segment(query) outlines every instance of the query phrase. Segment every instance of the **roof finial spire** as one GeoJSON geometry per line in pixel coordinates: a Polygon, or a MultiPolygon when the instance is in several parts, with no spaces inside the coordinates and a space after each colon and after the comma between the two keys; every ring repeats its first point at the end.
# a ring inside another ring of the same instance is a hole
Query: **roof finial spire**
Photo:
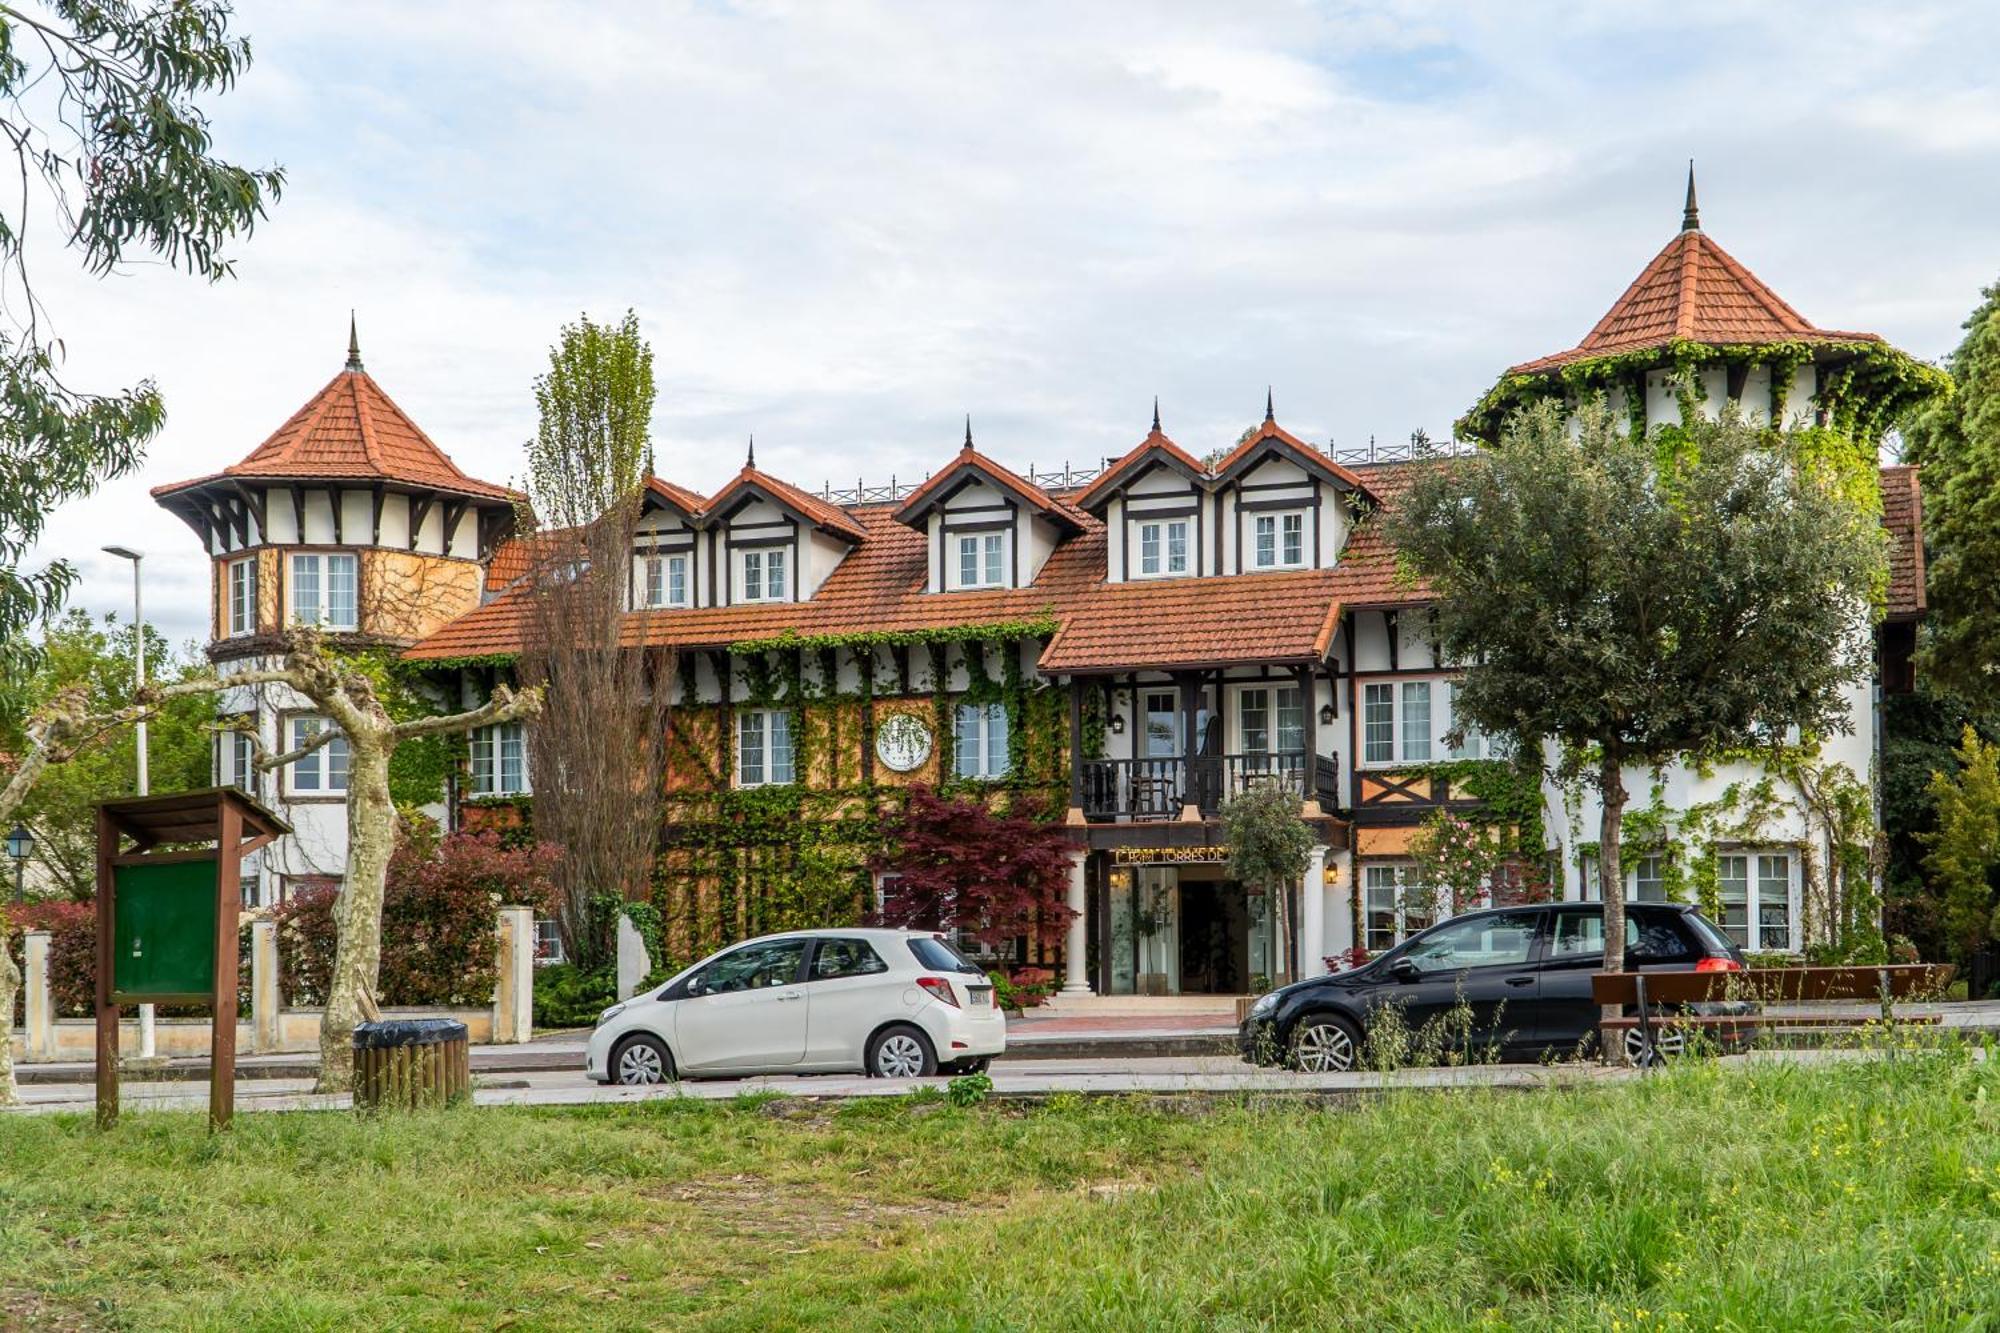
{"type": "Polygon", "coordinates": [[[1161,427],[1159,409],[1159,400],[1157,395],[1155,395],[1153,405],[1152,421],[1151,428],[1154,433],[1160,433],[1161,427]]]}
{"type": "Polygon", "coordinates": [[[350,336],[345,370],[352,372],[361,372],[363,368],[358,345],[358,337],[354,311],[350,309],[350,336]]]}
{"type": "Polygon", "coordinates": [[[1691,157],[1689,164],[1684,210],[1681,227],[1682,231],[1700,230],[1694,171],[1694,163],[1691,157]]]}
{"type": "Polygon", "coordinates": [[[965,421],[965,433],[963,447],[966,451],[974,448],[969,414],[967,413],[965,421]]]}
{"type": "Polygon", "coordinates": [[[1274,410],[1272,388],[1267,384],[1267,400],[1265,420],[1267,423],[1274,422],[1274,410]]]}
{"type": "Polygon", "coordinates": [[[754,432],[749,437],[745,468],[755,470],[754,440],[754,432]]]}

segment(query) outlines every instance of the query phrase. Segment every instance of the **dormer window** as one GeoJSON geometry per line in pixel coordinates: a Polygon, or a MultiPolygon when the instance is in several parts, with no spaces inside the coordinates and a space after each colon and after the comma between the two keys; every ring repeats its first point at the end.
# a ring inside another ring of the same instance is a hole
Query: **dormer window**
{"type": "Polygon", "coordinates": [[[786,554],[782,549],[745,551],[741,561],[742,591],[741,601],[749,602],[788,600],[786,554]]]}
{"type": "Polygon", "coordinates": [[[1168,577],[1184,575],[1189,571],[1189,522],[1184,519],[1145,521],[1138,524],[1138,576],[1143,577],[1168,577]]]}
{"type": "Polygon", "coordinates": [[[1296,512],[1257,515],[1254,522],[1253,568],[1260,570],[1299,568],[1304,566],[1304,512],[1296,512]]]}
{"type": "Polygon", "coordinates": [[[656,554],[638,556],[635,580],[639,605],[648,608],[678,608],[688,606],[688,556],[684,554],[656,554]]]}
{"type": "Polygon", "coordinates": [[[966,589],[1002,587],[1006,582],[1006,535],[1000,531],[980,534],[962,535],[957,538],[958,562],[958,587],[966,589]]]}

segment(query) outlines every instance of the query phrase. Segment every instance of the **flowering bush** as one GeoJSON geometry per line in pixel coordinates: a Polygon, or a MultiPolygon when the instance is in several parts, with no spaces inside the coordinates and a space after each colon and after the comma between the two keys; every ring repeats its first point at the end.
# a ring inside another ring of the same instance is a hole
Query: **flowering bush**
{"type": "Polygon", "coordinates": [[[1510,832],[1494,824],[1471,820],[1447,810],[1440,810],[1431,815],[1411,838],[1407,851],[1417,866],[1417,880],[1448,904],[1449,914],[1454,916],[1482,905],[1505,906],[1548,901],[1553,895],[1545,879],[1521,855],[1510,832]]]}
{"type": "MultiPolygon", "coordinates": [[[[507,848],[492,830],[464,831],[439,840],[431,826],[416,824],[404,835],[391,858],[384,898],[379,1003],[385,1006],[459,1006],[488,1004],[496,981],[497,907],[504,903],[526,903],[545,915],[554,901],[550,869],[557,852],[545,846],[507,848]]],[[[283,993],[295,1006],[324,1004],[337,944],[334,916],[335,890],[329,887],[303,890],[276,911],[283,993]]]]}
{"type": "Polygon", "coordinates": [[[1055,987],[1055,975],[1052,970],[1038,967],[1021,967],[1010,975],[995,969],[987,974],[994,985],[996,1005],[1006,1011],[1017,1013],[1045,1004],[1055,987]]]}

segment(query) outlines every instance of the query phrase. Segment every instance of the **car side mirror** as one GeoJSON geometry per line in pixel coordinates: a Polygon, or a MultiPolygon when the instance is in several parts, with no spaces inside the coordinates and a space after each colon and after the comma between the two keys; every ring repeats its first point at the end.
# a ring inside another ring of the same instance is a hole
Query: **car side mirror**
{"type": "Polygon", "coordinates": [[[1403,957],[1395,960],[1389,967],[1389,973],[1400,981],[1411,982],[1419,979],[1421,975],[1421,970],[1413,960],[1407,957],[1403,957]]]}

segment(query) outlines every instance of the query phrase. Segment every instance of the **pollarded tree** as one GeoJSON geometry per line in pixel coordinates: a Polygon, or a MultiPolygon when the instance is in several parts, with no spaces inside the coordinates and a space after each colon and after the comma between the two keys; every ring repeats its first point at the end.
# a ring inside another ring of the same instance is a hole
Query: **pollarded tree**
{"type": "Polygon", "coordinates": [[[1984,290],[1982,302],[1965,322],[1966,335],[1947,362],[1956,392],[1933,402],[1903,425],[1906,460],[1920,465],[1925,514],[1929,610],[1921,648],[1924,677],[1957,692],[1978,708],[2000,707],[2000,283],[1984,290]]]}
{"type": "Polygon", "coordinates": [[[1493,449],[1427,465],[1389,521],[1409,573],[1425,581],[1434,600],[1437,647],[1445,660],[1468,665],[1453,708],[1483,731],[1558,742],[1566,770],[1592,778],[1603,799],[1599,846],[1608,969],[1622,970],[1625,934],[1620,842],[1627,766],[1652,767],[1752,744],[1757,734],[1830,733],[1850,727],[1842,688],[1864,677],[1870,662],[1872,595],[1884,578],[1885,538],[1873,515],[1853,499],[1851,480],[1801,458],[1787,437],[1728,419],[1637,437],[1594,404],[1573,415],[1551,403],[1517,414],[1493,449]]]}
{"type": "Polygon", "coordinates": [[[160,395],[149,381],[111,396],[82,392],[61,380],[62,343],[49,328],[27,260],[31,222],[50,213],[63,229],[57,236],[95,276],[113,273],[133,251],[214,281],[232,272],[222,247],[251,229],[283,186],[281,171],[245,169],[215,156],[202,100],[227,91],[250,64],[249,43],[229,33],[230,6],[217,0],[141,6],[122,0],[52,0],[31,12],[0,5],[0,131],[16,155],[19,186],[0,199],[0,471],[0,710],[24,711],[16,688],[37,654],[29,628],[60,608],[75,574],[64,560],[34,570],[20,567],[53,508],[131,470],[165,418],[160,395]]]}

